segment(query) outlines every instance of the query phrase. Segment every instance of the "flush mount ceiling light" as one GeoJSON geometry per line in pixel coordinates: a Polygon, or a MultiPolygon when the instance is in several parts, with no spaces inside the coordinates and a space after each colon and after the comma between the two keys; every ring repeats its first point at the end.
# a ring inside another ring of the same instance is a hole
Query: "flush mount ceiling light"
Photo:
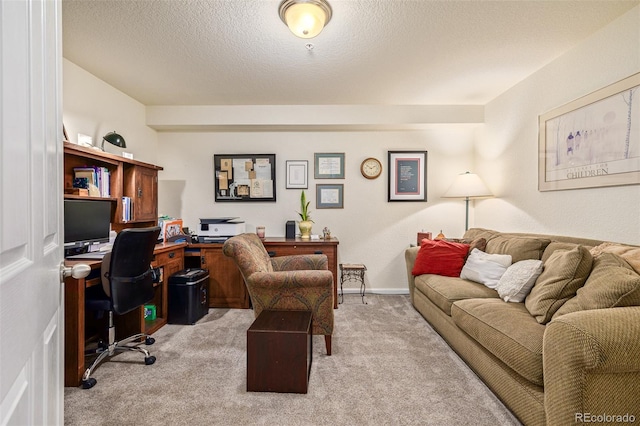
{"type": "Polygon", "coordinates": [[[316,36],[322,31],[324,27],[330,20],[332,16],[332,9],[326,0],[283,0],[279,7],[279,15],[281,19],[297,37],[308,39],[316,36]]]}

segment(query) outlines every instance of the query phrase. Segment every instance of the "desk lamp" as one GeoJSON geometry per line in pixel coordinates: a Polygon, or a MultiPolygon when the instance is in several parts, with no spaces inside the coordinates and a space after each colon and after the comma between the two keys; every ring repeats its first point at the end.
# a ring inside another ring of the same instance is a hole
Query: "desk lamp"
{"type": "Polygon", "coordinates": [[[126,148],[126,143],[123,137],[113,131],[114,132],[107,133],[103,138],[101,146],[101,150],[104,151],[104,142],[106,141],[113,145],[123,148],[126,148]]]}
{"type": "Polygon", "coordinates": [[[469,208],[469,199],[484,198],[493,196],[479,176],[468,171],[457,176],[456,179],[451,186],[443,196],[443,198],[464,198],[466,202],[466,212],[465,231],[468,230],[469,208]]]}

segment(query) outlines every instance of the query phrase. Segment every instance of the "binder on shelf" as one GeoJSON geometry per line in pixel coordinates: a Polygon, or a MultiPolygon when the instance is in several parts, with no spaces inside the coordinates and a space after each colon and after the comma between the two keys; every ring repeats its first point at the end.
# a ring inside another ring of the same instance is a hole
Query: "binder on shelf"
{"type": "Polygon", "coordinates": [[[131,198],[123,195],[122,200],[122,218],[123,222],[126,222],[131,221],[131,198]]]}

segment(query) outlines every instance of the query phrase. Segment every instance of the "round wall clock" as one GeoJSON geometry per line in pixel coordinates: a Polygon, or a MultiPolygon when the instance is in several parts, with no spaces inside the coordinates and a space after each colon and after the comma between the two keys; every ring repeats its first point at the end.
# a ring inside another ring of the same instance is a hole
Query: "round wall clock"
{"type": "Polygon", "coordinates": [[[382,164],[378,159],[374,158],[366,158],[361,164],[361,173],[365,178],[369,179],[373,179],[377,178],[381,175],[382,171],[382,164]]]}

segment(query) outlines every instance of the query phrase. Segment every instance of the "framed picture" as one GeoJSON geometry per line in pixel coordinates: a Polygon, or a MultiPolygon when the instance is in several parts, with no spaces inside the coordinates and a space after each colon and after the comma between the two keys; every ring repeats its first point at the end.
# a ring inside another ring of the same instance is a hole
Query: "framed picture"
{"type": "Polygon", "coordinates": [[[183,222],[182,219],[171,219],[169,220],[163,220],[161,228],[163,242],[171,241],[171,237],[178,237],[183,234],[182,229],[183,222]]]}
{"type": "Polygon", "coordinates": [[[539,123],[538,191],[547,191],[640,184],[640,73],[632,76],[585,96],[540,116],[539,123]]]}
{"type": "Polygon", "coordinates": [[[427,151],[388,151],[388,201],[426,201],[426,173],[427,151]]]}
{"type": "Polygon", "coordinates": [[[344,208],[343,184],[316,184],[316,209],[344,208]]]}
{"type": "Polygon", "coordinates": [[[308,160],[286,160],[286,189],[308,189],[308,160]]]}
{"type": "Polygon", "coordinates": [[[215,202],[254,201],[276,201],[276,169],[275,154],[215,154],[214,159],[214,178],[215,202]]]}
{"type": "Polygon", "coordinates": [[[314,171],[314,178],[319,179],[344,179],[345,173],[345,153],[314,153],[314,162],[315,166],[314,171]]]}

